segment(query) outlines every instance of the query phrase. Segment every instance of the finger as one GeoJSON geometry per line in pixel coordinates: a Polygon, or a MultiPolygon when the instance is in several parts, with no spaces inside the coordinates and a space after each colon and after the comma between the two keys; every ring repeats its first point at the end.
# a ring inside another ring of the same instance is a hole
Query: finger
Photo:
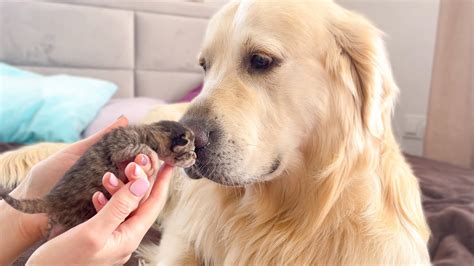
{"type": "MultiPolygon", "coordinates": [[[[150,150],[148,156],[148,158],[150,162],[150,167],[148,171],[146,171],[149,180],[151,184],[152,187],[159,169],[160,161],[156,152],[150,150]]],[[[148,196],[148,194],[147,194],[145,198],[149,197],[148,196]]]]}
{"type": "Polygon", "coordinates": [[[151,163],[153,171],[152,174],[153,179],[155,178],[158,172],[160,165],[160,161],[156,152],[152,152],[149,156],[151,163]]]}
{"type": "Polygon", "coordinates": [[[123,265],[127,263],[130,259],[132,254],[131,254],[127,256],[121,261],[122,263],[121,264],[123,265]]]}
{"type": "MultiPolygon", "coordinates": [[[[138,163],[131,162],[133,163],[129,163],[125,169],[125,174],[129,181],[132,181],[141,178],[147,178],[150,184],[153,185],[154,180],[148,176],[146,174],[142,168],[142,167],[137,164],[138,163]]],[[[147,191],[147,192],[143,198],[145,199],[148,198],[150,191],[147,191]]]]}
{"type": "Polygon", "coordinates": [[[153,224],[165,205],[168,194],[168,190],[172,173],[173,167],[166,164],[164,164],[161,168],[157,176],[155,183],[152,188],[150,196],[143,203],[128,220],[121,224],[119,228],[120,232],[126,237],[121,239],[121,241],[130,241],[137,240],[139,241],[153,224]],[[127,237],[136,239],[126,239],[127,237]]]}
{"type": "Polygon", "coordinates": [[[116,177],[113,173],[108,172],[103,176],[102,181],[102,183],[105,189],[112,195],[122,187],[124,186],[124,183],[116,177]]]}
{"type": "Polygon", "coordinates": [[[140,166],[144,171],[148,177],[151,177],[153,174],[153,169],[152,164],[149,157],[147,155],[143,154],[138,154],[140,155],[136,156],[134,162],[140,166]]]}
{"type": "Polygon", "coordinates": [[[125,116],[121,116],[111,124],[105,128],[101,130],[89,137],[83,140],[79,141],[75,143],[70,146],[71,149],[77,149],[77,154],[81,154],[91,146],[97,142],[107,133],[114,129],[119,127],[123,127],[128,125],[128,120],[125,116]]]}
{"type": "MultiPolygon", "coordinates": [[[[160,161],[156,152],[151,152],[151,154],[149,156],[151,164],[151,168],[152,170],[149,176],[149,180],[151,184],[151,187],[153,187],[156,177],[157,174],[159,170],[160,165],[160,161]]],[[[151,194],[151,190],[149,190],[148,195],[147,193],[146,198],[148,198],[149,194],[150,192],[151,194]]]]}
{"type": "Polygon", "coordinates": [[[134,162],[130,162],[126,167],[124,172],[129,181],[132,181],[141,178],[148,178],[148,177],[145,172],[141,166],[134,162]]]}
{"type": "Polygon", "coordinates": [[[136,209],[141,199],[145,194],[149,188],[149,181],[145,178],[141,178],[128,183],[115,193],[106,205],[96,215],[86,222],[90,225],[91,229],[98,233],[98,237],[102,237],[107,238],[111,233],[115,231],[120,224],[136,209]]]}
{"type": "Polygon", "coordinates": [[[92,199],[93,204],[97,212],[98,212],[106,205],[108,201],[107,199],[102,192],[98,191],[94,193],[92,199]]]}
{"type": "MultiPolygon", "coordinates": [[[[163,164],[158,173],[157,176],[155,183],[151,191],[150,197],[153,197],[154,201],[162,198],[166,199],[167,195],[168,194],[163,192],[167,192],[172,172],[174,167],[170,165],[166,164],[163,164]]],[[[147,205],[152,205],[155,203],[150,203],[147,205]]]]}

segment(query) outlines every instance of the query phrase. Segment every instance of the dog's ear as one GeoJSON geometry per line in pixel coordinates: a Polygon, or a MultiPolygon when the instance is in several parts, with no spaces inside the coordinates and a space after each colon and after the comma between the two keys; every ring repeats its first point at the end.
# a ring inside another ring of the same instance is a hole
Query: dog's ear
{"type": "Polygon", "coordinates": [[[393,78],[382,38],[382,33],[366,19],[359,15],[340,8],[332,16],[334,19],[329,20],[329,32],[334,38],[335,45],[336,49],[332,49],[328,51],[326,63],[332,76],[340,81],[346,87],[351,90],[357,105],[360,108],[361,118],[365,128],[373,135],[380,138],[390,126],[390,119],[395,99],[398,94],[398,89],[393,80],[393,78]]]}

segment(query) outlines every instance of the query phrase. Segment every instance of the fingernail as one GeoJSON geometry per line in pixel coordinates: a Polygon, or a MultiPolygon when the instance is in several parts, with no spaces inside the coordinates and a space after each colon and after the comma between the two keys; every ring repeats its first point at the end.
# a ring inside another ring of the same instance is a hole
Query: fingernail
{"type": "Polygon", "coordinates": [[[98,198],[97,198],[99,203],[102,205],[105,205],[107,202],[108,201],[103,194],[104,193],[99,192],[98,198]]]}
{"type": "Polygon", "coordinates": [[[145,194],[149,187],[149,183],[146,179],[142,178],[141,178],[137,180],[132,184],[131,183],[130,189],[129,187],[131,193],[138,197],[142,196],[145,194]]]}
{"type": "Polygon", "coordinates": [[[143,174],[143,172],[141,168],[136,164],[135,163],[134,175],[137,177],[141,177],[143,174]]]}
{"type": "Polygon", "coordinates": [[[125,117],[122,113],[116,120],[119,120],[125,117]]]}
{"type": "Polygon", "coordinates": [[[108,181],[111,186],[116,187],[118,186],[118,180],[114,174],[112,173],[110,173],[109,176],[108,181]]]}
{"type": "Polygon", "coordinates": [[[140,163],[142,166],[146,166],[148,164],[148,160],[147,156],[143,155],[141,155],[141,159],[140,163]]]}

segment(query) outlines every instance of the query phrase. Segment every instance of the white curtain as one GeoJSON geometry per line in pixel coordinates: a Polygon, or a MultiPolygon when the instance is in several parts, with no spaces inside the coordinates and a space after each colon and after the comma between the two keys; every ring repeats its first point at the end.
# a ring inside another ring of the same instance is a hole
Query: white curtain
{"type": "Polygon", "coordinates": [[[426,132],[424,146],[424,156],[433,159],[446,162],[468,168],[474,168],[474,75],[473,68],[474,56],[473,49],[474,27],[474,0],[441,0],[434,62],[426,132]]]}

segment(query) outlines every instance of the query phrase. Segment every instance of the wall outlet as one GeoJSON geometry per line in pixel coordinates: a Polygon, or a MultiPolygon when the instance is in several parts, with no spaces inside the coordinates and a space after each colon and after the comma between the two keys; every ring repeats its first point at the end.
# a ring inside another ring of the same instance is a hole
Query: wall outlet
{"type": "Polygon", "coordinates": [[[403,138],[410,139],[415,139],[420,140],[424,138],[424,133],[426,125],[426,118],[425,116],[415,115],[407,115],[406,114],[405,119],[403,134],[403,138]]]}

